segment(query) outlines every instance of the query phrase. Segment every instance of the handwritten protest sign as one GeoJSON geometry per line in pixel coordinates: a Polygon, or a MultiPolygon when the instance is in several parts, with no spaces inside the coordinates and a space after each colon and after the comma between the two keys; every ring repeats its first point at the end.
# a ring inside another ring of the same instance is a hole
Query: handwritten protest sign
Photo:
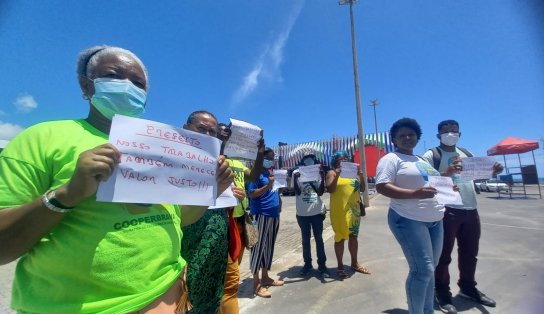
{"type": "Polygon", "coordinates": [[[228,141],[225,143],[224,154],[230,157],[237,157],[251,160],[255,160],[258,152],[258,144],[261,138],[261,129],[258,127],[249,123],[231,118],[231,124],[230,128],[232,133],[228,141]]]}
{"type": "Polygon", "coordinates": [[[356,163],[346,162],[340,162],[341,170],[340,176],[343,178],[348,178],[357,179],[358,177],[358,166],[360,166],[356,163]]]}
{"type": "Polygon", "coordinates": [[[320,172],[321,168],[321,165],[317,164],[318,165],[305,166],[301,166],[298,168],[300,175],[299,179],[298,177],[299,182],[306,182],[319,181],[321,178],[320,172]]]}
{"type": "Polygon", "coordinates": [[[437,194],[434,196],[439,204],[447,205],[462,205],[462,201],[461,197],[459,193],[453,190],[453,185],[454,185],[453,181],[451,177],[439,176],[428,176],[428,182],[429,186],[433,187],[437,190],[437,194]]]}
{"type": "Polygon", "coordinates": [[[287,170],[283,170],[279,169],[278,170],[274,170],[274,180],[273,191],[277,190],[278,188],[282,188],[287,186],[287,170]]]}
{"type": "Polygon", "coordinates": [[[467,157],[462,159],[462,170],[459,177],[463,180],[467,180],[486,179],[492,178],[493,171],[493,167],[496,161],[493,157],[467,157]]]}
{"type": "Polygon", "coordinates": [[[232,207],[237,206],[239,202],[234,195],[232,189],[233,185],[225,190],[216,200],[216,202],[215,206],[210,206],[209,209],[222,208],[232,207]]]}
{"type": "Polygon", "coordinates": [[[153,121],[115,115],[112,120],[109,142],[118,148],[122,154],[121,161],[115,168],[109,180],[100,184],[97,193],[97,201],[162,204],[202,205],[206,206],[215,205],[217,190],[216,176],[218,156],[221,142],[216,138],[153,121]]]}

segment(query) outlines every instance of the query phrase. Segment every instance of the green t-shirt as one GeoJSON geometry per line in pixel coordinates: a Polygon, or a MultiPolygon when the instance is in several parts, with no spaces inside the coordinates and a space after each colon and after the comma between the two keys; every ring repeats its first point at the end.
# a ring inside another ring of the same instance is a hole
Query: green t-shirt
{"type": "MultiPolygon", "coordinates": [[[[236,186],[245,190],[245,172],[248,168],[240,161],[235,159],[227,159],[227,160],[234,175],[234,182],[236,186]]],[[[244,209],[247,209],[248,205],[247,197],[234,208],[233,217],[240,217],[244,215],[244,209]]]]}
{"type": "MultiPolygon", "coordinates": [[[[97,202],[94,195],[82,202],[18,261],[12,292],[12,307],[20,313],[125,313],[139,310],[164,293],[180,275],[186,263],[180,256],[180,245],[182,237],[180,207],[172,205],[156,205],[145,207],[133,204],[97,202]]],[[[68,181],[73,173],[79,154],[107,142],[107,135],[99,131],[83,120],[68,120],[41,123],[25,130],[10,142],[0,156],[0,209],[14,207],[33,201],[50,189],[55,189],[68,181]]]]}

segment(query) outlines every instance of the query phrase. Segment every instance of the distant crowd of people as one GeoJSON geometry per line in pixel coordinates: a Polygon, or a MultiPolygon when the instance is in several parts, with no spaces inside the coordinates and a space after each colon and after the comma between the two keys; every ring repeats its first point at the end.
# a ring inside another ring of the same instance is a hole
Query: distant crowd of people
{"type": "MultiPolygon", "coordinates": [[[[230,188],[239,205],[223,208],[178,204],[145,204],[97,202],[96,195],[99,184],[109,179],[123,154],[108,141],[114,114],[139,117],[145,112],[149,81],[146,66],[133,52],[119,47],[95,46],[81,52],[77,61],[77,76],[83,98],[89,105],[88,117],[82,119],[43,122],[24,130],[11,141],[0,154],[0,265],[18,260],[13,286],[11,305],[15,311],[27,313],[239,313],[237,294],[240,281],[240,266],[245,249],[250,249],[249,260],[255,297],[271,298],[270,286],[283,286],[285,282],[270,275],[282,209],[280,190],[275,187],[274,151],[266,146],[263,138],[259,143],[257,156],[249,168],[242,159],[224,155],[223,150],[232,133],[230,126],[219,122],[214,114],[205,110],[193,111],[184,122],[183,129],[218,138],[222,142],[221,153],[217,158],[217,196],[230,188]],[[116,223],[138,219],[146,226],[129,224],[124,228],[115,228],[116,223]]],[[[458,284],[462,295],[488,306],[495,306],[495,302],[476,288],[475,275],[480,229],[473,181],[462,181],[458,175],[462,170],[461,157],[471,157],[470,152],[456,146],[460,134],[458,121],[446,120],[437,125],[440,146],[419,157],[412,152],[422,133],[415,119],[403,118],[394,123],[390,133],[397,150],[380,158],[375,179],[377,191],[391,199],[388,217],[389,227],[403,250],[410,270],[405,284],[409,313],[432,313],[435,300],[440,308],[449,313],[457,313],[453,304],[448,270],[455,241],[458,245],[460,278],[458,284]],[[440,205],[435,198],[437,190],[427,185],[428,176],[451,176],[462,199],[463,205],[440,205]]],[[[319,180],[301,182],[299,169],[293,171],[292,177],[296,198],[296,217],[301,233],[303,264],[299,275],[307,277],[314,269],[311,248],[312,233],[315,241],[318,275],[345,280],[353,272],[370,275],[370,269],[358,261],[358,236],[365,209],[360,195],[367,185],[360,170],[357,178],[343,177],[341,163],[351,160],[347,152],[339,150],[334,153],[330,170],[321,169],[319,180]],[[321,197],[326,192],[330,193],[330,219],[334,234],[334,249],[337,265],[335,275],[327,267],[323,231],[327,209],[321,197]],[[346,271],[343,261],[346,240],[350,259],[350,272],[346,271]]],[[[306,154],[299,163],[300,167],[321,164],[314,154],[306,154]]],[[[495,164],[494,173],[502,172],[502,165],[495,164]]]]}

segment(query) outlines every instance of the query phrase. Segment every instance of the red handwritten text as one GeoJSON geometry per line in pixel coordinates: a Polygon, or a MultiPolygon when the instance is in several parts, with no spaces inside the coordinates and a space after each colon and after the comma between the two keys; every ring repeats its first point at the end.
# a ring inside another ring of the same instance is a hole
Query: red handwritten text
{"type": "Polygon", "coordinates": [[[147,126],[146,134],[149,136],[156,137],[176,142],[187,144],[193,146],[199,146],[200,142],[198,139],[190,137],[177,133],[178,132],[166,131],[164,130],[152,125],[147,126]]]}
{"type": "Polygon", "coordinates": [[[135,180],[141,182],[147,182],[151,183],[156,184],[156,178],[153,176],[142,175],[138,172],[127,169],[127,170],[120,169],[123,178],[131,180],[135,180]]]}
{"type": "Polygon", "coordinates": [[[138,156],[134,156],[126,154],[123,155],[124,159],[124,162],[131,163],[136,163],[144,165],[150,165],[158,167],[168,167],[173,168],[173,164],[165,161],[162,161],[162,155],[158,160],[151,158],[147,158],[138,156]]]}
{"type": "Polygon", "coordinates": [[[129,141],[121,140],[118,139],[116,143],[116,145],[121,146],[137,148],[144,150],[149,150],[150,148],[151,147],[145,144],[146,143],[141,143],[133,141],[129,141]]]}
{"type": "Polygon", "coordinates": [[[168,179],[168,182],[173,185],[178,186],[185,186],[197,188],[200,192],[200,190],[207,191],[210,186],[211,185],[206,182],[193,180],[193,179],[178,178],[170,176],[168,179]]]}

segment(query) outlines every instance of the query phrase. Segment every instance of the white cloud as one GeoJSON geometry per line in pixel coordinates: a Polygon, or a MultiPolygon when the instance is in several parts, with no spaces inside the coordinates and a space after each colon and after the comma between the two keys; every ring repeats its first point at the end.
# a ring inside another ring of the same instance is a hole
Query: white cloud
{"type": "Polygon", "coordinates": [[[18,125],[0,121],[0,139],[3,140],[10,140],[16,135],[22,131],[23,129],[22,127],[18,125]]]}
{"type": "Polygon", "coordinates": [[[305,0],[300,0],[295,3],[284,29],[281,33],[265,46],[259,57],[249,72],[244,76],[242,84],[236,91],[233,96],[233,104],[238,104],[247,98],[258,86],[261,79],[266,79],[272,81],[282,81],[280,68],[283,62],[285,45],[289,37],[291,31],[302,9],[305,0]]]}
{"type": "Polygon", "coordinates": [[[23,112],[26,113],[31,111],[37,108],[38,104],[33,97],[33,96],[27,94],[23,94],[18,97],[17,98],[14,103],[13,103],[19,112],[23,112]]]}

